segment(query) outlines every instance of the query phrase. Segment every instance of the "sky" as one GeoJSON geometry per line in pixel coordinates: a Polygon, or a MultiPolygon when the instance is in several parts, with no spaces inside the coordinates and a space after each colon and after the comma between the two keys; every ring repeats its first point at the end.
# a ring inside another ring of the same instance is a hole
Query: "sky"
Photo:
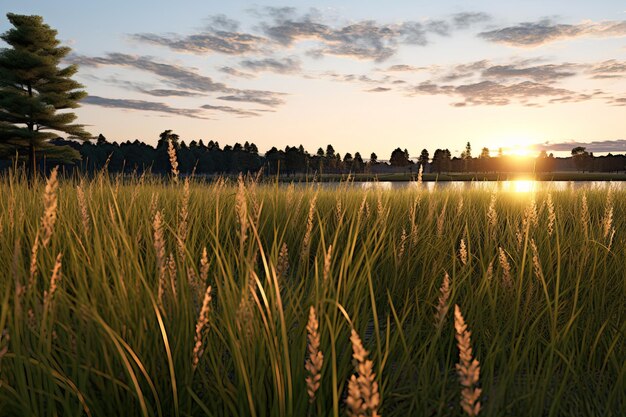
{"type": "MultiPolygon", "coordinates": [[[[77,78],[89,94],[76,113],[92,134],[102,134],[112,141],[141,140],[155,145],[160,132],[170,128],[184,140],[217,140],[222,145],[253,141],[263,153],[271,147],[303,146],[311,153],[330,144],[341,154],[359,152],[367,159],[372,151],[384,160],[397,147],[408,150],[411,157],[417,157],[422,149],[448,148],[457,156],[470,141],[475,157],[482,147],[519,154],[534,153],[541,149],[561,155],[580,145],[595,153],[626,152],[626,4],[622,1],[543,0],[505,1],[314,1],[166,1],[1,0],[1,13],[36,14],[58,31],[58,38],[73,51],[63,64],[79,64],[77,78]]],[[[0,16],[0,32],[10,28],[7,19],[0,16]]]]}

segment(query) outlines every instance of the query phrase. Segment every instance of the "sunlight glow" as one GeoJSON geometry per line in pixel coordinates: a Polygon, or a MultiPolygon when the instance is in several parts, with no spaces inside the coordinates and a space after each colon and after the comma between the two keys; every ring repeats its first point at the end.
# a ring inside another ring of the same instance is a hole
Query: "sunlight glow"
{"type": "Polygon", "coordinates": [[[537,181],[533,180],[515,180],[511,181],[505,181],[503,184],[503,188],[511,192],[522,194],[533,193],[537,188],[537,181]]]}

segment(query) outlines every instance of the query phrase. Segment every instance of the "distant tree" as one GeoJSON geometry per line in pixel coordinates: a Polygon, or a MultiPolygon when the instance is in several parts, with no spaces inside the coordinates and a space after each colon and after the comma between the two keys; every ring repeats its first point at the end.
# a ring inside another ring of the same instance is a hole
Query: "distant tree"
{"type": "Polygon", "coordinates": [[[571,152],[572,157],[577,170],[585,172],[583,171],[590,169],[591,161],[593,156],[587,152],[585,147],[578,146],[573,148],[571,152]]]}
{"type": "Polygon", "coordinates": [[[327,145],[326,152],[325,156],[330,159],[335,157],[335,151],[332,145],[328,144],[330,145],[327,145]]]}
{"type": "Polygon", "coordinates": [[[352,168],[353,171],[359,173],[359,172],[363,172],[364,168],[365,165],[361,155],[359,152],[356,152],[353,159],[352,168]]]}
{"type": "Polygon", "coordinates": [[[80,155],[72,148],[67,146],[59,147],[50,146],[47,141],[58,136],[57,132],[67,133],[72,138],[86,140],[91,137],[81,124],[73,124],[76,118],[75,113],[58,111],[80,107],[78,102],[87,95],[82,85],[72,79],[78,69],[74,64],[60,69],[61,60],[68,55],[71,49],[60,45],[56,31],[43,22],[42,16],[30,16],[8,13],[7,18],[14,27],[3,33],[0,37],[9,47],[0,50],[0,147],[13,153],[26,154],[28,159],[27,168],[31,176],[37,172],[36,156],[38,152],[56,153],[56,157],[64,161],[79,159],[80,155]]]}
{"type": "Polygon", "coordinates": [[[390,162],[391,166],[399,167],[403,167],[409,165],[408,154],[408,152],[404,151],[399,148],[396,148],[392,153],[390,158],[390,162]]]}
{"type": "Polygon", "coordinates": [[[421,152],[419,157],[418,158],[418,165],[420,165],[425,168],[429,161],[429,153],[427,149],[423,149],[421,152]]]}
{"type": "Polygon", "coordinates": [[[108,143],[106,137],[102,134],[100,133],[97,138],[96,144],[99,145],[103,145],[107,143],[108,143]]]}
{"type": "Polygon", "coordinates": [[[372,152],[370,156],[370,161],[368,162],[372,165],[376,165],[378,162],[378,157],[376,153],[372,152]]]}
{"type": "Polygon", "coordinates": [[[316,155],[319,157],[324,157],[324,151],[321,147],[319,148],[318,149],[316,155]]]}
{"type": "Polygon", "coordinates": [[[483,147],[479,156],[479,158],[484,159],[490,158],[490,151],[487,147],[483,147]]]}
{"type": "Polygon", "coordinates": [[[354,161],[351,153],[346,153],[344,156],[343,161],[343,165],[344,169],[349,170],[347,171],[352,171],[352,166],[354,161]]]}
{"type": "Polygon", "coordinates": [[[433,155],[432,164],[432,169],[438,173],[444,172],[448,172],[450,170],[451,156],[451,152],[447,149],[437,149],[433,155]]]}

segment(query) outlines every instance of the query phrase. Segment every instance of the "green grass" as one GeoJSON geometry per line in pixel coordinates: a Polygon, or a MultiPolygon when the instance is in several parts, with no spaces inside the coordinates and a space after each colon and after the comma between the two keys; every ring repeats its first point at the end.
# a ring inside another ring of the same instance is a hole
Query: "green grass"
{"type": "Polygon", "coordinates": [[[553,235],[548,235],[546,193],[535,194],[539,224],[523,223],[531,195],[497,194],[498,225],[490,227],[487,218],[491,195],[481,190],[402,191],[362,190],[350,186],[327,189],[311,184],[304,187],[246,182],[247,229],[241,229],[236,207],[237,183],[191,183],[188,233],[183,253],[176,249],[184,187],[152,178],[122,180],[101,176],[85,181],[90,231],[84,229],[74,179],[62,180],[58,192],[58,217],[49,246],[38,250],[34,286],[28,286],[31,252],[43,216],[43,182],[30,187],[21,175],[9,174],[0,179],[0,329],[6,329],[0,345],[8,349],[0,360],[0,416],[346,416],[344,400],[349,377],[354,373],[349,335],[353,325],[370,353],[383,402],[379,410],[383,416],[460,416],[460,386],[454,369],[458,359],[452,315],[454,303],[459,305],[471,332],[474,355],[481,362],[482,416],[620,416],[626,408],[626,206],[626,192],[614,190],[613,237],[603,235],[607,190],[586,190],[591,221],[584,228],[580,190],[553,191],[557,223],[553,235]],[[305,382],[306,326],[310,305],[317,309],[324,362],[320,387],[315,402],[309,405],[305,382]],[[162,300],[158,296],[159,280],[152,225],[155,209],[163,212],[167,254],[172,253],[177,274],[167,278],[162,300]],[[204,350],[197,369],[192,368],[195,326],[206,285],[213,286],[209,325],[203,335],[204,350]],[[445,271],[451,276],[450,310],[441,331],[436,330],[433,317],[445,271]],[[58,253],[62,253],[62,276],[52,303],[44,309],[43,300],[58,253]],[[505,286],[497,256],[499,246],[505,250],[512,269],[513,285],[505,286]],[[276,276],[277,259],[283,242],[288,246],[290,269],[285,276],[276,276]],[[202,248],[208,248],[209,273],[207,282],[197,283],[202,248]],[[303,248],[310,203],[316,195],[310,245],[303,248]],[[534,274],[531,240],[536,243],[544,277],[534,274]],[[462,266],[457,251],[463,237],[469,252],[468,263],[462,266]],[[329,277],[323,278],[324,257],[329,246],[333,246],[329,277]]]}

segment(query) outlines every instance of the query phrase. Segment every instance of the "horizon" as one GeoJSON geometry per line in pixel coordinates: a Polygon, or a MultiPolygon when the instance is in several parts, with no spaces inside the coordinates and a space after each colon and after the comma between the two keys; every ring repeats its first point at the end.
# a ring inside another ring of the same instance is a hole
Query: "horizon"
{"type": "Polygon", "coordinates": [[[399,1],[392,7],[375,3],[335,2],[298,2],[298,7],[281,7],[281,2],[238,2],[210,6],[194,0],[182,6],[151,7],[148,2],[87,4],[72,0],[54,4],[9,0],[3,9],[0,32],[9,29],[6,12],[41,15],[46,23],[58,31],[58,38],[73,51],[67,62],[81,66],[76,77],[90,95],[75,112],[95,137],[101,133],[111,141],[141,140],[154,146],[161,131],[171,129],[187,142],[200,139],[228,144],[254,142],[262,153],[275,145],[278,149],[301,144],[311,152],[330,143],[340,154],[360,152],[365,159],[373,151],[383,160],[398,146],[417,158],[421,149],[448,148],[456,157],[470,141],[476,157],[485,146],[495,153],[500,146],[508,153],[536,153],[543,148],[559,157],[580,145],[597,154],[626,152],[623,125],[626,87],[626,9],[618,1],[585,2],[509,2],[503,6],[477,1],[469,8],[462,2],[448,1],[436,5],[399,1]]]}

